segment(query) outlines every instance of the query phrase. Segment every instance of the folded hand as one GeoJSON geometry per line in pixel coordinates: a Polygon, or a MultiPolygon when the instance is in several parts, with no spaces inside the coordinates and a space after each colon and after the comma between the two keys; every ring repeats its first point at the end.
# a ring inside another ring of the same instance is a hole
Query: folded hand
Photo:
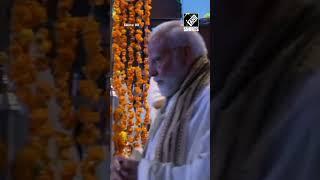
{"type": "Polygon", "coordinates": [[[139,161],[133,160],[134,159],[129,159],[122,157],[116,156],[118,157],[114,157],[111,164],[111,180],[137,180],[137,174],[139,161]]]}

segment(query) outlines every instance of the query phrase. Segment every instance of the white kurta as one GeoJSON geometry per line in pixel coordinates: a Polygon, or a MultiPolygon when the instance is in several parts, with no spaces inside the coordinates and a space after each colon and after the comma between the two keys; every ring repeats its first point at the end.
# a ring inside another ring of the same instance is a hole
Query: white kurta
{"type": "Polygon", "coordinates": [[[171,163],[161,163],[154,160],[154,155],[157,142],[161,126],[157,131],[153,139],[149,143],[145,158],[141,159],[138,168],[138,180],[205,180],[210,179],[210,88],[208,85],[203,91],[195,101],[195,107],[198,107],[194,112],[191,117],[192,117],[187,127],[188,128],[187,135],[187,144],[185,144],[186,152],[186,164],[179,166],[175,166],[171,163]]]}

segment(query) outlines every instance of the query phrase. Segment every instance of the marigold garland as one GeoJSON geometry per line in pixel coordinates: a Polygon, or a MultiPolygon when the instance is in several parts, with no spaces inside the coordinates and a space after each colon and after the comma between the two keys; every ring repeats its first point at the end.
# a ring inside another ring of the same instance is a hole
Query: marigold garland
{"type": "MultiPolygon", "coordinates": [[[[87,57],[87,63],[84,68],[84,72],[87,80],[80,80],[80,95],[86,98],[89,102],[94,104],[98,102],[102,91],[96,87],[96,80],[106,71],[108,64],[107,60],[101,53],[101,37],[99,29],[99,25],[94,18],[89,16],[90,17],[78,18],[72,17],[74,18],[67,17],[63,19],[68,22],[61,22],[60,26],[58,26],[63,33],[59,39],[61,44],[60,47],[63,47],[60,52],[65,53],[60,57],[68,59],[59,61],[62,63],[56,65],[60,71],[56,74],[62,78],[60,78],[61,88],[69,87],[66,84],[69,77],[64,72],[70,72],[70,70],[65,71],[63,68],[71,69],[75,55],[73,55],[76,43],[77,45],[76,35],[77,31],[81,32],[84,42],[84,46],[87,57]],[[65,42],[73,42],[70,48],[70,43],[65,42]],[[70,27],[72,32],[70,34],[70,27]]],[[[96,144],[101,137],[100,131],[97,127],[97,123],[100,122],[100,113],[87,108],[81,107],[75,115],[74,111],[70,108],[71,101],[62,98],[62,104],[63,109],[66,109],[66,120],[70,120],[71,115],[71,122],[77,122],[75,116],[83,123],[83,127],[80,133],[77,137],[77,142],[88,149],[89,151],[86,158],[79,164],[82,171],[82,177],[85,179],[95,179],[95,171],[90,168],[90,171],[85,168],[83,168],[94,162],[93,168],[95,168],[98,163],[105,159],[104,158],[96,159],[90,155],[90,150],[91,146],[96,144]]],[[[67,173],[70,168],[74,173],[76,168],[79,166],[71,162],[69,165],[65,165],[65,169],[63,175],[66,178],[72,176],[67,173]]],[[[103,148],[99,146],[95,149],[101,149],[93,152],[95,156],[106,157],[103,153],[103,148]]],[[[65,89],[58,92],[69,92],[65,89]]],[[[62,94],[63,98],[67,96],[62,94]]]]}
{"type": "Polygon", "coordinates": [[[12,24],[11,40],[9,50],[9,78],[15,83],[16,93],[20,101],[28,107],[30,112],[31,136],[30,144],[19,152],[16,159],[16,168],[14,174],[18,175],[17,179],[22,179],[30,177],[32,179],[40,179],[43,177],[50,177],[50,162],[47,155],[47,138],[51,136],[54,132],[51,126],[48,115],[48,105],[46,99],[51,97],[52,95],[48,89],[50,86],[44,82],[38,81],[36,79],[38,72],[45,69],[45,66],[39,67],[37,63],[51,48],[51,44],[48,40],[45,28],[35,29],[47,21],[46,9],[43,5],[37,1],[29,0],[31,1],[16,1],[13,6],[12,13],[12,24]],[[43,164],[39,170],[38,175],[30,173],[30,167],[34,167],[39,166],[39,163],[43,164]],[[39,47],[40,55],[35,54],[31,50],[36,47],[39,47]],[[28,162],[28,167],[25,167],[25,162],[28,162]],[[35,88],[31,88],[33,84],[35,88]]]}
{"type": "MultiPolygon", "coordinates": [[[[69,92],[69,82],[71,69],[75,59],[75,48],[78,43],[77,34],[81,29],[85,42],[86,50],[89,58],[89,62],[85,69],[86,76],[89,78],[88,83],[84,83],[81,89],[81,93],[86,97],[95,102],[98,100],[101,91],[94,86],[94,81],[106,70],[108,65],[106,60],[101,54],[99,44],[101,38],[98,29],[98,24],[91,18],[85,18],[71,17],[69,12],[73,6],[73,0],[64,0],[58,1],[58,7],[57,11],[58,19],[56,22],[54,30],[56,35],[56,53],[57,55],[50,66],[47,55],[52,49],[52,43],[49,36],[49,31],[45,28],[41,27],[47,20],[46,8],[36,0],[17,0],[14,4],[12,12],[12,39],[9,50],[9,58],[10,72],[9,76],[15,83],[16,89],[16,93],[20,101],[27,106],[30,112],[31,130],[32,135],[29,144],[17,155],[17,179],[53,179],[52,163],[48,155],[48,139],[54,138],[56,142],[58,152],[58,156],[62,166],[61,175],[61,179],[71,179],[76,175],[79,164],[74,161],[72,154],[72,147],[76,144],[68,133],[58,131],[53,128],[49,119],[48,104],[48,100],[54,97],[61,109],[59,116],[60,122],[65,129],[72,130],[78,122],[78,115],[74,110],[69,92]],[[46,70],[50,67],[54,78],[55,87],[51,87],[47,82],[41,81],[36,81],[37,73],[46,70]],[[30,167],[40,167],[37,173],[30,173],[30,167]],[[25,167],[25,162],[28,162],[28,167],[25,167]],[[87,23],[84,29],[83,22],[87,23]]],[[[84,144],[90,145],[95,144],[100,136],[100,132],[95,125],[99,120],[101,114],[85,109],[81,109],[79,113],[83,119],[79,120],[85,124],[84,131],[78,136],[78,141],[84,144]]],[[[102,161],[105,156],[102,147],[98,146],[88,152],[86,159],[82,164],[84,167],[95,162],[92,168],[102,161]]],[[[95,176],[94,170],[82,172],[84,179],[93,179],[95,176]]],[[[104,1],[95,0],[93,5],[102,5],[104,1]]],[[[1,60],[4,62],[2,53],[1,60]]]]}
{"type": "MultiPolygon", "coordinates": [[[[78,121],[72,102],[69,92],[69,80],[71,76],[71,70],[76,57],[76,47],[78,43],[77,34],[80,30],[81,25],[81,19],[77,17],[73,17],[69,15],[69,11],[70,11],[73,5],[73,0],[64,0],[62,1],[58,1],[58,7],[57,11],[58,17],[57,21],[55,22],[56,42],[56,56],[53,60],[52,67],[52,71],[54,78],[56,90],[55,93],[56,101],[60,107],[60,111],[59,116],[60,124],[67,130],[72,131],[75,127],[78,121]]],[[[60,161],[60,165],[62,169],[60,176],[62,180],[72,179],[76,176],[77,170],[79,167],[78,163],[75,160],[72,155],[73,153],[72,149],[76,143],[71,135],[61,132],[57,132],[55,138],[57,147],[58,157],[60,161]]]]}
{"type": "MultiPolygon", "coordinates": [[[[102,93],[102,89],[99,89],[96,85],[96,81],[101,75],[105,74],[109,66],[108,61],[102,53],[101,42],[102,39],[99,24],[91,15],[83,20],[84,24],[82,30],[82,36],[84,41],[84,45],[86,54],[86,65],[84,69],[84,73],[86,77],[86,80],[80,80],[80,94],[85,97],[93,104],[97,104],[103,94],[102,93]]],[[[78,139],[81,144],[87,146],[87,153],[85,159],[81,163],[81,169],[84,180],[98,179],[95,175],[95,168],[100,162],[104,160],[106,156],[103,147],[95,145],[101,137],[100,131],[97,127],[100,120],[101,112],[97,111],[93,111],[86,107],[81,107],[79,110],[79,114],[80,120],[84,126],[83,130],[78,139]]],[[[101,2],[96,0],[94,5],[100,5],[101,2]]]]}
{"type": "Polygon", "coordinates": [[[133,148],[143,146],[146,142],[148,138],[148,127],[150,123],[149,106],[146,101],[147,95],[149,78],[148,71],[149,71],[146,47],[147,42],[146,39],[149,33],[150,20],[151,0],[126,1],[122,0],[115,0],[113,6],[114,10],[113,17],[113,29],[112,33],[113,41],[112,47],[114,60],[112,85],[119,99],[119,106],[114,110],[113,115],[114,120],[113,127],[113,140],[115,148],[115,155],[130,156],[133,148]],[[130,26],[126,27],[125,24],[131,24],[135,26],[135,27],[130,26]],[[138,28],[134,25],[139,24],[138,28]]]}

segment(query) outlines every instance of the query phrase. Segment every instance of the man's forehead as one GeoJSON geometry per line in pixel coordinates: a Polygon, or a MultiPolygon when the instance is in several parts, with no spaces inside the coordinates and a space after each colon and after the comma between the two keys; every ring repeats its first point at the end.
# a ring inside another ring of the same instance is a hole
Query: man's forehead
{"type": "Polygon", "coordinates": [[[160,41],[153,41],[149,42],[148,46],[149,50],[150,55],[151,54],[155,54],[162,53],[165,48],[163,41],[159,40],[160,41]]]}

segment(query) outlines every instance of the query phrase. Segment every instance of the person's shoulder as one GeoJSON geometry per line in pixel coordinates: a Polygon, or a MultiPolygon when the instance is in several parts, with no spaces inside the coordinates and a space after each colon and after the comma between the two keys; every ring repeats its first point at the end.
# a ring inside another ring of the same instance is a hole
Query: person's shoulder
{"type": "Polygon", "coordinates": [[[210,85],[208,85],[201,89],[201,90],[198,94],[198,95],[195,99],[193,105],[189,108],[191,108],[194,114],[199,114],[206,115],[206,112],[209,111],[210,111],[210,85]]]}
{"type": "Polygon", "coordinates": [[[197,99],[198,102],[201,103],[210,103],[210,84],[207,85],[201,90],[197,99]]]}

